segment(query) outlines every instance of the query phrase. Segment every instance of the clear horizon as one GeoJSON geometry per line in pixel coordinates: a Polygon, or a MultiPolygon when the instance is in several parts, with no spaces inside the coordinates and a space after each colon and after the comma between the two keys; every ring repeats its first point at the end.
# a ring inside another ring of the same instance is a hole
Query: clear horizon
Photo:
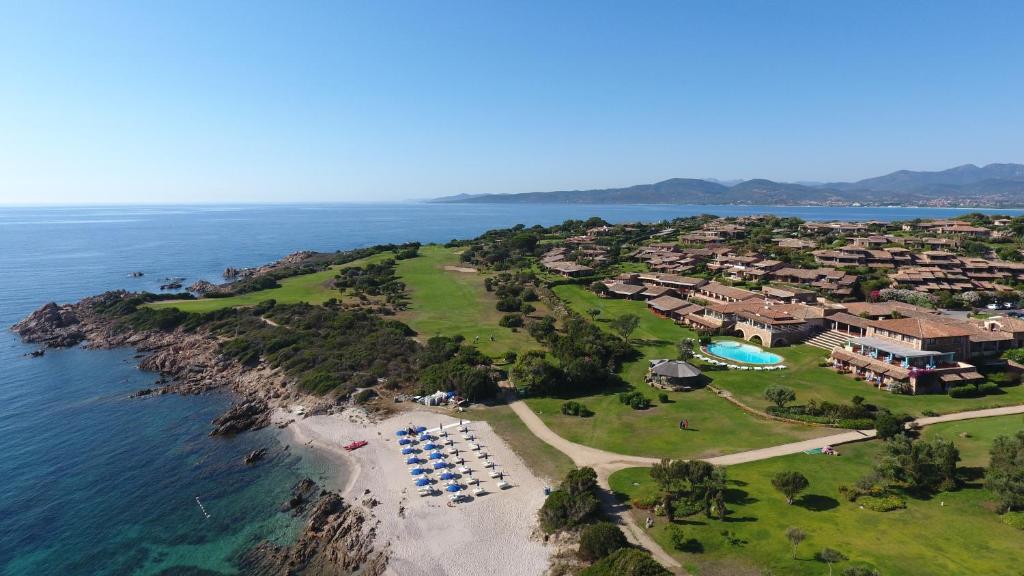
{"type": "Polygon", "coordinates": [[[1012,69],[1024,56],[1017,28],[1024,6],[1014,2],[869,2],[846,6],[805,1],[777,5],[765,2],[654,2],[638,7],[614,3],[564,4],[392,4],[326,3],[301,6],[181,3],[70,3],[0,7],[0,167],[0,205],[267,204],[414,201],[457,194],[506,193],[621,187],[677,178],[764,179],[779,181],[852,181],[900,170],[943,170],[957,165],[1024,162],[1024,108],[1016,102],[1024,82],[1012,69]]]}

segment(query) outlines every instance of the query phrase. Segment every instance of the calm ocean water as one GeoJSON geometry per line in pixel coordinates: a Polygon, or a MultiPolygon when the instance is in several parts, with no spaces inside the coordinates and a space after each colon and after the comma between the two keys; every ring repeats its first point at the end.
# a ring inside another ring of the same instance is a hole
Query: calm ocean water
{"type": "MultiPolygon", "coordinates": [[[[287,542],[296,526],[276,510],[295,481],[305,474],[324,475],[325,463],[282,451],[270,430],[230,439],[208,439],[209,422],[232,400],[225,396],[126,399],[129,393],[152,384],[156,376],[138,371],[132,351],[52,350],[40,359],[23,356],[32,349],[4,329],[0,339],[0,574],[231,574],[236,554],[265,537],[287,542]],[[241,465],[241,457],[260,445],[273,447],[271,459],[254,468],[241,465]],[[194,501],[199,496],[213,517],[206,520],[194,501]]],[[[442,241],[476,235],[488,229],[516,224],[549,224],[596,215],[613,222],[646,221],[703,213],[734,215],[769,212],[811,219],[896,219],[949,216],[959,212],[939,209],[797,208],[686,206],[407,205],[347,205],[0,208],[0,324],[7,327],[47,301],[66,302],[109,289],[156,290],[164,276],[218,281],[225,266],[255,266],[300,249],[333,250],[400,241],[442,241]],[[146,273],[143,278],[130,278],[132,270],[146,273]]]]}

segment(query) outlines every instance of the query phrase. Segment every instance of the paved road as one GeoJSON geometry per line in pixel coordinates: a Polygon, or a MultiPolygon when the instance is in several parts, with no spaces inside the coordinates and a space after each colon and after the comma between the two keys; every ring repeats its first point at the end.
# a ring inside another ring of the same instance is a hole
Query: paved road
{"type": "MultiPolygon", "coordinates": [[[[661,459],[624,455],[578,444],[565,439],[554,432],[521,400],[512,400],[508,404],[534,435],[567,455],[578,467],[589,466],[597,472],[599,484],[606,489],[601,498],[606,508],[617,520],[631,542],[644,547],[666,568],[677,573],[684,573],[680,563],[661,548],[634,520],[627,505],[616,502],[608,484],[608,479],[612,473],[625,468],[651,466],[661,459]]],[[[876,430],[856,430],[818,438],[710,458],[706,461],[716,465],[732,465],[799,453],[813,449],[872,439],[876,436],[876,430]]],[[[937,423],[1016,414],[1024,414],[1024,405],[964,412],[934,417],[919,418],[913,422],[920,427],[937,423]]]]}

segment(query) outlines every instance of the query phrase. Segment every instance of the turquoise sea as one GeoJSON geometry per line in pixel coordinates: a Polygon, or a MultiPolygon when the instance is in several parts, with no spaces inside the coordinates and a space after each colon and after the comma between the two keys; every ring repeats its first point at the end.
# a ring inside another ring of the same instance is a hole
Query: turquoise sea
{"type": "MultiPolygon", "coordinates": [[[[326,469],[321,461],[283,451],[270,430],[230,438],[208,438],[209,422],[232,401],[227,395],[128,399],[129,393],[152,384],[157,377],[137,370],[132,350],[97,351],[78,349],[51,351],[39,359],[24,356],[33,349],[5,330],[0,333],[0,575],[233,574],[236,554],[266,537],[285,543],[295,535],[296,524],[277,510],[302,475],[322,476],[326,469]],[[240,462],[247,451],[263,446],[271,447],[271,457],[253,468],[240,462]],[[212,516],[206,519],[194,500],[198,496],[212,516]]],[[[225,267],[259,265],[300,249],[339,250],[385,242],[440,241],[477,235],[488,229],[516,224],[549,224],[597,215],[614,222],[647,221],[701,213],[728,215],[771,213],[814,219],[897,219],[952,216],[958,211],[936,209],[716,207],[710,206],[461,205],[400,204],[384,205],[324,205],[226,206],[132,206],[0,208],[0,323],[7,327],[47,301],[67,302],[109,289],[156,290],[164,277],[217,280],[225,267]],[[146,273],[142,278],[129,277],[134,270],[146,273]]]]}

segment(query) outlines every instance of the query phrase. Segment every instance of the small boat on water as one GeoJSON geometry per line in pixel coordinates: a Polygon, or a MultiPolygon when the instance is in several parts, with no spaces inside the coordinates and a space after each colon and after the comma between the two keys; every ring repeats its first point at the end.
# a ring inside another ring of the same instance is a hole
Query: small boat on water
{"type": "Polygon", "coordinates": [[[358,441],[354,441],[349,444],[345,445],[344,448],[349,451],[352,451],[367,445],[369,443],[363,439],[358,441]]]}

